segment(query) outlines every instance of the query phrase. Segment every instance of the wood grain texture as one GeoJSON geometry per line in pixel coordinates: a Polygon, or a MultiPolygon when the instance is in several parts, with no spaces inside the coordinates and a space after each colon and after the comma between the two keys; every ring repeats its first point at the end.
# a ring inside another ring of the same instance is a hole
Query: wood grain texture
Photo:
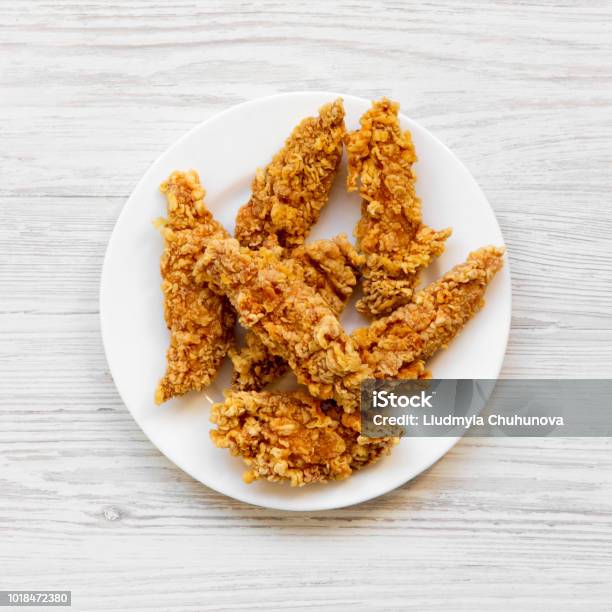
{"type": "Polygon", "coordinates": [[[609,206],[612,189],[612,5],[608,2],[286,2],[35,2],[0,2],[0,469],[0,588],[71,588],[76,610],[240,610],[371,610],[609,610],[612,597],[612,445],[608,439],[537,440],[465,439],[427,473],[391,494],[351,509],[301,515],[257,509],[222,497],[184,475],[154,449],[130,417],[114,389],[100,342],[98,311],[99,276],[107,240],[126,197],[151,162],[188,128],[232,104],[278,91],[325,89],[378,98],[382,93],[400,101],[404,111],[433,132],[466,163],[494,207],[509,247],[514,293],[512,331],[503,373],[504,377],[608,377],[612,371],[612,220],[609,206]]]}

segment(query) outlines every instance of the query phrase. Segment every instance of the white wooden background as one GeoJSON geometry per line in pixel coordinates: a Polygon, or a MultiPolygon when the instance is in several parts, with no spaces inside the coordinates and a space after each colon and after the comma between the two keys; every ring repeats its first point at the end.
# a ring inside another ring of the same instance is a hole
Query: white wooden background
{"type": "Polygon", "coordinates": [[[0,19],[0,589],[53,588],[73,590],[73,609],[84,610],[308,610],[611,610],[612,604],[612,443],[603,439],[465,439],[427,473],[387,496],[350,509],[299,515],[253,508],[220,496],[181,473],[149,443],[120,402],[107,368],[99,333],[98,288],[103,255],[114,223],[131,189],[156,156],[193,125],[238,102],[278,91],[328,89],[370,97],[386,94],[400,101],[404,110],[448,144],[468,166],[494,206],[510,249],[514,296],[512,332],[503,374],[507,377],[606,377],[612,371],[612,179],[612,3],[603,1],[499,2],[263,1],[217,2],[1,0],[0,19]]]}

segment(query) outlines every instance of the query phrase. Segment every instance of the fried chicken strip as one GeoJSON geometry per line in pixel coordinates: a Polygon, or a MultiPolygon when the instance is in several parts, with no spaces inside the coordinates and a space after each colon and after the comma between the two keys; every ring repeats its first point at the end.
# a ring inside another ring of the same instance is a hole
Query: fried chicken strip
{"type": "Polygon", "coordinates": [[[252,185],[252,197],[239,211],[236,220],[236,237],[242,245],[253,249],[277,245],[290,250],[303,243],[311,228],[317,221],[321,210],[327,202],[334,177],[342,155],[342,144],[345,132],[343,103],[340,98],[321,107],[318,116],[304,119],[293,131],[281,149],[266,168],[258,170],[252,185]]]}
{"type": "Polygon", "coordinates": [[[156,223],[163,236],[165,245],[161,261],[162,288],[164,296],[164,316],[170,335],[170,345],[167,351],[167,369],[155,392],[155,402],[159,404],[192,390],[201,390],[210,384],[231,342],[235,317],[227,299],[214,292],[204,283],[196,283],[192,273],[194,265],[204,249],[204,242],[212,237],[223,238],[229,236],[220,224],[214,220],[204,203],[205,191],[202,187],[197,173],[193,170],[187,172],[174,171],[160,188],[167,198],[168,219],[159,219],[156,223]]]}
{"type": "Polygon", "coordinates": [[[364,297],[356,304],[359,311],[370,316],[384,315],[409,302],[419,278],[419,271],[443,252],[446,239],[451,235],[451,229],[435,231],[422,223],[421,203],[415,192],[416,177],[413,166],[417,158],[409,131],[401,132],[398,116],[399,105],[384,98],[374,104],[360,119],[361,128],[345,136],[349,168],[347,186],[349,191],[359,190],[362,200],[362,215],[355,232],[361,250],[366,256],[363,287],[364,297]]]}
{"type": "Polygon", "coordinates": [[[253,330],[272,353],[286,359],[300,383],[306,385],[313,396],[323,399],[334,399],[348,412],[356,411],[359,404],[359,383],[367,374],[367,370],[348,335],[342,328],[336,315],[320,294],[307,284],[291,262],[281,260],[275,252],[264,248],[257,251],[241,248],[236,240],[210,240],[203,256],[198,260],[194,272],[197,280],[210,283],[211,287],[227,296],[236,310],[243,325],[253,330]]]}
{"type": "Polygon", "coordinates": [[[446,346],[459,333],[463,327],[484,305],[484,294],[487,286],[503,265],[503,256],[505,249],[489,246],[470,253],[466,261],[456,266],[442,277],[414,295],[410,303],[398,309],[390,315],[372,323],[369,327],[354,331],[351,336],[364,361],[369,367],[374,378],[413,378],[412,374],[422,372],[424,362],[446,346]]]}
{"type": "MultiPolygon", "coordinates": [[[[283,147],[264,170],[258,170],[252,185],[251,200],[241,208],[237,216],[235,234],[241,245],[255,250],[263,246],[283,248],[286,255],[303,243],[326,203],[342,154],[342,144],[345,133],[343,100],[339,99],[320,108],[318,116],[306,118],[295,128],[283,147]]],[[[272,353],[251,331],[246,333],[244,347],[229,351],[234,367],[233,386],[240,389],[258,390],[284,374],[288,368],[287,362],[272,353]]],[[[316,286],[329,285],[331,280],[321,278],[325,271],[320,267],[307,276],[316,286]]],[[[293,257],[308,266],[308,259],[313,251],[309,248],[309,253],[293,253],[293,257]]],[[[319,247],[312,247],[324,254],[327,250],[336,262],[339,258],[321,243],[319,247]]],[[[342,271],[342,278],[349,272],[342,271]]]]}
{"type": "MultiPolygon", "coordinates": [[[[320,240],[295,248],[289,259],[290,265],[294,265],[296,275],[323,297],[325,301],[337,316],[341,313],[357,283],[360,267],[363,263],[363,258],[348,241],[346,235],[342,234],[330,240],[320,240]]],[[[289,367],[286,361],[280,357],[273,355],[263,342],[252,332],[248,331],[245,337],[245,344],[240,350],[230,349],[229,354],[234,366],[233,384],[235,388],[243,390],[261,390],[265,385],[283,375],[289,367]]]]}
{"type": "Polygon", "coordinates": [[[289,481],[292,486],[296,486],[347,478],[352,472],[372,463],[390,452],[397,438],[378,439],[359,436],[359,414],[348,415],[332,403],[315,399],[302,392],[278,393],[232,391],[226,394],[225,401],[212,406],[211,420],[218,428],[211,431],[211,439],[217,447],[228,448],[233,455],[242,457],[248,468],[243,477],[248,484],[259,478],[271,481],[289,481]]]}

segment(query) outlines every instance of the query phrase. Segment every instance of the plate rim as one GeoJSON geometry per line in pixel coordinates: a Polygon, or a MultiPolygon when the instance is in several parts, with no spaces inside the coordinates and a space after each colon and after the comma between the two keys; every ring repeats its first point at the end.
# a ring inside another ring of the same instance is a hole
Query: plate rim
{"type": "MultiPolygon", "coordinates": [[[[172,458],[151,437],[147,431],[148,427],[139,421],[125,399],[124,393],[116,381],[109,356],[107,324],[104,314],[105,290],[108,280],[109,255],[118,234],[117,230],[126,214],[128,206],[138,190],[148,179],[164,156],[178,147],[194,133],[205,127],[208,123],[222,119],[226,115],[242,107],[263,103],[272,99],[297,97],[305,95],[347,99],[351,98],[371,104],[372,100],[359,96],[321,90],[300,90],[288,92],[282,92],[250,99],[228,107],[193,126],[177,139],[172,142],[151,162],[126,199],[114,224],[106,249],[101,270],[98,298],[100,329],[105,358],[115,387],[123,403],[132,418],[153,446],[169,461],[199,483],[225,496],[256,507],[293,512],[313,512],[344,508],[357,505],[389,493],[410,482],[425,472],[444,457],[464,436],[437,438],[448,442],[440,448],[444,450],[416,473],[390,487],[386,484],[380,488],[372,487],[365,488],[362,494],[355,496],[344,503],[316,503],[316,499],[304,500],[302,507],[288,506],[277,500],[268,504],[255,501],[235,491],[229,492],[222,484],[213,486],[201,480],[179,461],[172,458]]],[[[506,249],[504,266],[507,270],[509,290],[507,316],[504,325],[504,340],[495,380],[499,379],[507,350],[511,326],[513,293],[512,288],[512,275],[506,242],[496,214],[486,195],[468,168],[458,156],[430,130],[400,110],[400,116],[422,129],[458,163],[469,176],[492,212],[502,239],[502,244],[506,249]]]]}

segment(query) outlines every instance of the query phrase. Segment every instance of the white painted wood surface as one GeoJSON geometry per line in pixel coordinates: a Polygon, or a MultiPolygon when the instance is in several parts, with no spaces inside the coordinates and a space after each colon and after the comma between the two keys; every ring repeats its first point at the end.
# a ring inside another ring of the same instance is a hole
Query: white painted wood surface
{"type": "Polygon", "coordinates": [[[509,246],[514,295],[512,333],[503,375],[507,377],[608,377],[612,370],[612,222],[610,218],[612,143],[612,5],[608,2],[263,2],[82,2],[5,2],[0,9],[0,589],[55,588],[73,590],[73,609],[290,610],[609,610],[612,606],[612,445],[608,439],[466,439],[423,476],[391,494],[355,508],[299,516],[254,508],[226,499],[187,477],[156,451],[133,422],[114,389],[100,342],[98,311],[99,277],[107,240],[128,193],[155,157],[194,124],[235,103],[281,90],[326,89],[373,97],[385,94],[401,102],[403,110],[447,143],[469,167],[494,206],[509,246]]]}

